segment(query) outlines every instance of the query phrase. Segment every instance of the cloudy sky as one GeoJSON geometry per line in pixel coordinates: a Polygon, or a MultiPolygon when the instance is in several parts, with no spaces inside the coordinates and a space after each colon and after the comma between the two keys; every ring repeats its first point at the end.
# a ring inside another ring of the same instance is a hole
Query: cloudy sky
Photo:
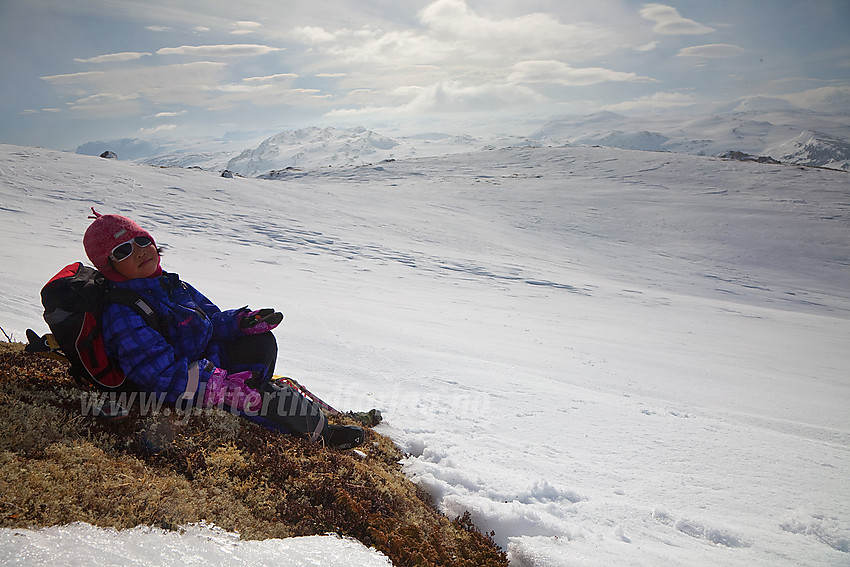
{"type": "Polygon", "coordinates": [[[87,141],[118,138],[222,136],[227,132],[276,131],[310,125],[366,126],[388,135],[433,131],[531,133],[541,121],[554,116],[608,110],[631,114],[707,105],[753,96],[781,97],[798,105],[822,111],[850,110],[850,0],[674,0],[656,3],[623,0],[0,0],[0,142],[68,149],[87,141]]]}

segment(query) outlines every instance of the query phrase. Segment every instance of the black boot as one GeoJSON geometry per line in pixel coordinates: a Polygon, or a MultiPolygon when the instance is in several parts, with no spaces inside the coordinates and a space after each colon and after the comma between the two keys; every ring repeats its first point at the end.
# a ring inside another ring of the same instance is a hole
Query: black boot
{"type": "Polygon", "coordinates": [[[365,434],[362,428],[354,426],[330,425],[317,404],[287,384],[279,381],[273,381],[251,386],[258,390],[262,396],[262,408],[257,417],[270,423],[277,428],[313,441],[323,440],[326,446],[341,449],[349,449],[361,445],[365,439],[365,434]]]}
{"type": "Polygon", "coordinates": [[[321,435],[327,446],[344,450],[353,448],[362,444],[365,439],[365,434],[362,428],[355,426],[332,425],[328,423],[325,427],[321,435]]]}
{"type": "Polygon", "coordinates": [[[262,396],[262,409],[258,412],[258,417],[273,424],[278,428],[293,434],[302,436],[312,441],[317,441],[323,435],[328,426],[326,418],[318,405],[287,384],[276,382],[265,382],[256,388],[262,396]]]}

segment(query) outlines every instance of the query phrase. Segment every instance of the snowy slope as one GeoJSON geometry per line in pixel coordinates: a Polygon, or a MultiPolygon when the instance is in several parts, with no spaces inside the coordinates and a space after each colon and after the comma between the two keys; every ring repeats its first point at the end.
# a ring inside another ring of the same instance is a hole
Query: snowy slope
{"type": "Polygon", "coordinates": [[[37,291],[63,264],[84,257],[81,244],[89,208],[132,215],[168,247],[163,263],[224,307],[273,306],[286,312],[286,323],[276,331],[282,348],[277,365],[337,407],[380,407],[387,422],[380,427],[408,452],[405,469],[451,517],[468,509],[481,529],[493,531],[515,565],[710,565],[751,566],[842,565],[850,559],[850,414],[850,353],[850,205],[846,173],[661,153],[587,147],[517,148],[313,171],[280,180],[224,179],[212,172],[159,168],[32,148],[0,146],[0,229],[7,245],[0,249],[0,326],[19,339],[28,326],[45,332],[37,291]]]}

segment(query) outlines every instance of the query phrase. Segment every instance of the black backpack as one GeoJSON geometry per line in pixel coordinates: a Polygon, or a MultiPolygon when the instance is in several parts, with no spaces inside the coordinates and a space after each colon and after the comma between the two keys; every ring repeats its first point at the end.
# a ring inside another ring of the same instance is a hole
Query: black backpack
{"type": "Polygon", "coordinates": [[[30,352],[43,352],[59,354],[70,362],[70,372],[79,384],[110,391],[132,388],[117,362],[108,356],[104,345],[101,319],[104,306],[109,303],[119,303],[129,306],[141,316],[148,325],[159,331],[160,325],[156,314],[140,295],[129,290],[117,288],[98,271],[79,262],[67,266],[53,277],[41,290],[42,303],[45,309],[44,318],[53,333],[40,337],[31,329],[27,331],[29,343],[26,350],[30,352]]]}

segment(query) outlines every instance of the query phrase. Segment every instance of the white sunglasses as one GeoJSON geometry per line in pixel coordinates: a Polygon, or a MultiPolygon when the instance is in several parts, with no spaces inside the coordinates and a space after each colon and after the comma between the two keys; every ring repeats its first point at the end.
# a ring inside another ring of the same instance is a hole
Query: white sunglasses
{"type": "Polygon", "coordinates": [[[132,254],[134,242],[139,248],[144,248],[151,245],[153,243],[152,239],[146,236],[138,236],[133,239],[116,246],[112,250],[109,256],[114,261],[119,262],[125,260],[132,254]]]}

